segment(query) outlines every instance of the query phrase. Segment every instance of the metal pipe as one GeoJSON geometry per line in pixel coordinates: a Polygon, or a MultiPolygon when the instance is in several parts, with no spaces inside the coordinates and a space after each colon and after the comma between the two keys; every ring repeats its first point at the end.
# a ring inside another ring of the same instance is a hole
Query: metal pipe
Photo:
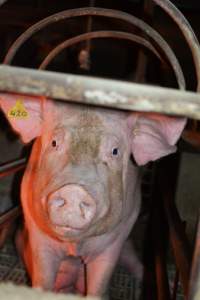
{"type": "Polygon", "coordinates": [[[0,178],[7,176],[24,168],[26,164],[26,160],[28,159],[25,158],[21,158],[23,159],[18,159],[10,162],[4,163],[0,165],[0,178]]]}
{"type": "Polygon", "coordinates": [[[13,44],[8,51],[3,63],[6,64],[10,64],[17,51],[25,41],[31,37],[34,34],[39,31],[43,28],[49,25],[68,18],[83,16],[95,16],[108,17],[124,21],[129,23],[137,27],[143,31],[151,38],[156,42],[168,59],[173,69],[177,79],[178,83],[180,89],[185,89],[185,81],[183,73],[179,63],[174,53],[167,43],[157,31],[156,31],[150,26],[141,20],[131,15],[121,11],[114,10],[101,8],[91,7],[87,7],[85,8],[73,9],[60,12],[50,16],[36,23],[30,27],[21,35],[17,39],[13,44]]]}
{"type": "Polygon", "coordinates": [[[151,234],[155,234],[154,241],[154,247],[155,263],[155,267],[157,291],[157,299],[160,300],[170,300],[171,298],[168,279],[167,274],[167,269],[165,247],[163,237],[163,233],[164,227],[162,221],[163,223],[163,216],[161,210],[162,210],[159,204],[157,203],[158,204],[154,209],[154,232],[151,234]]]}
{"type": "MultiPolygon", "coordinates": [[[[196,93],[176,90],[176,89],[157,87],[132,83],[116,80],[103,79],[77,75],[59,73],[57,72],[43,71],[0,65],[0,91],[6,91],[6,92],[49,97],[55,99],[65,100],[74,103],[89,104],[99,106],[135,111],[152,112],[156,112],[173,115],[191,117],[189,118],[200,119],[200,95],[196,93]]],[[[5,99],[7,95],[1,92],[0,96],[1,100],[5,99]]],[[[27,96],[21,98],[25,100],[27,96]]],[[[13,96],[9,93],[9,97],[13,96]]]]}
{"type": "Polygon", "coordinates": [[[169,228],[169,232],[170,240],[175,260],[176,265],[179,272],[180,278],[184,293],[185,297],[187,296],[188,292],[189,277],[190,273],[191,257],[191,252],[190,248],[185,231],[183,223],[180,219],[177,209],[173,200],[173,195],[169,191],[169,185],[164,191],[163,195],[165,210],[166,215],[169,228]]]}
{"type": "Polygon", "coordinates": [[[179,27],[183,34],[187,42],[192,53],[193,58],[195,66],[197,78],[197,91],[200,92],[200,46],[198,40],[189,23],[182,13],[177,9],[175,5],[174,5],[168,0],[153,0],[154,2],[166,11],[168,15],[170,15],[179,27]]]}
{"type": "Polygon", "coordinates": [[[39,69],[44,70],[59,53],[65,49],[77,43],[87,40],[103,38],[123,39],[138,43],[147,48],[151,51],[162,61],[162,59],[156,49],[146,40],[145,39],[133,34],[124,32],[116,31],[95,31],[97,32],[93,32],[82,34],[66,40],[55,47],[44,59],[39,67],[39,69]]]}
{"type": "Polygon", "coordinates": [[[7,212],[1,215],[0,218],[0,229],[4,227],[6,223],[10,222],[17,218],[19,215],[20,217],[21,211],[21,207],[19,206],[17,206],[11,209],[7,212]]]}
{"type": "Polygon", "coordinates": [[[6,0],[0,0],[0,6],[4,4],[4,3],[8,1],[6,0]]]}
{"type": "Polygon", "coordinates": [[[198,226],[197,230],[195,246],[193,258],[191,274],[190,279],[189,287],[189,291],[187,300],[199,300],[200,298],[200,218],[199,216],[198,226]]]}

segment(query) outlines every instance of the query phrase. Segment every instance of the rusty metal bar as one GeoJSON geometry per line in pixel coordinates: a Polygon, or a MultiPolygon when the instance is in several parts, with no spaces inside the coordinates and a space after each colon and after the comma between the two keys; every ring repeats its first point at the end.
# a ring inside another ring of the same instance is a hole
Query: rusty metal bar
{"type": "Polygon", "coordinates": [[[173,199],[173,195],[170,193],[170,189],[168,185],[164,191],[163,195],[165,210],[166,215],[169,228],[170,243],[171,243],[176,265],[179,272],[180,278],[184,293],[185,297],[187,296],[188,292],[188,288],[190,272],[191,258],[191,252],[189,244],[185,233],[185,229],[182,221],[181,221],[173,199]]]}
{"type": "Polygon", "coordinates": [[[0,65],[0,91],[50,97],[51,98],[69,101],[76,103],[88,104],[127,110],[149,112],[157,112],[171,115],[184,116],[196,119],[200,119],[200,96],[198,93],[182,91],[169,88],[156,87],[148,85],[135,84],[122,81],[96,78],[84,76],[45,71],[41,71],[30,69],[0,65]]]}
{"type": "Polygon", "coordinates": [[[188,293],[191,263],[192,259],[192,250],[185,232],[185,225],[180,218],[178,211],[176,207],[175,201],[174,197],[176,188],[175,184],[177,176],[178,170],[178,163],[179,165],[178,155],[174,155],[176,156],[170,158],[166,158],[158,163],[157,186],[158,192],[161,196],[161,200],[163,204],[165,215],[165,223],[168,225],[169,239],[176,266],[179,273],[181,286],[182,286],[184,295],[186,300],[188,293]]]}
{"type": "MultiPolygon", "coordinates": [[[[82,49],[79,54],[79,58],[80,68],[87,70],[90,70],[91,64],[91,40],[89,39],[87,40],[86,41],[85,45],[82,49]]],[[[87,33],[92,32],[93,19],[92,16],[88,16],[87,21],[86,31],[87,33]]],[[[92,7],[96,6],[95,5],[95,0],[90,0],[89,2],[89,6],[92,7]]]]}
{"type": "MultiPolygon", "coordinates": [[[[163,238],[164,233],[163,218],[161,204],[159,205],[158,201],[156,201],[157,203],[154,208],[154,230],[153,234],[155,234],[154,240],[155,270],[156,275],[157,291],[157,299],[160,300],[170,300],[171,298],[167,273],[166,253],[165,249],[164,240],[164,236],[163,238]]],[[[166,239],[166,234],[165,237],[166,239]]]]}
{"type": "Polygon", "coordinates": [[[177,295],[179,280],[179,272],[176,270],[174,281],[173,285],[172,296],[172,300],[176,300],[177,299],[177,295]]]}
{"type": "MultiPolygon", "coordinates": [[[[144,49],[140,49],[138,53],[137,63],[136,68],[135,74],[133,78],[133,81],[136,82],[143,83],[147,82],[145,75],[146,75],[147,69],[147,64],[148,60],[146,55],[143,50],[144,49]]],[[[150,0],[145,0],[143,4],[143,20],[152,26],[152,24],[154,9],[155,4],[150,0]]]]}
{"type": "Polygon", "coordinates": [[[11,209],[7,212],[1,215],[0,218],[0,229],[2,229],[5,225],[7,223],[12,221],[18,217],[19,215],[20,217],[21,211],[21,207],[19,206],[17,206],[11,209]]]}
{"type": "Polygon", "coordinates": [[[17,206],[4,213],[1,215],[0,216],[0,248],[3,247],[4,244],[8,236],[13,230],[13,223],[17,217],[18,218],[21,214],[22,212],[20,206],[17,206]]]}
{"type": "Polygon", "coordinates": [[[26,158],[21,158],[23,159],[19,159],[9,162],[5,163],[0,165],[0,178],[7,176],[24,168],[26,164],[26,158]]]}
{"type": "Polygon", "coordinates": [[[193,258],[191,274],[190,279],[189,287],[189,291],[187,300],[199,300],[200,298],[200,218],[199,216],[198,226],[197,230],[195,246],[193,258]]]}
{"type": "Polygon", "coordinates": [[[156,31],[147,24],[134,16],[124,12],[110,9],[99,8],[95,7],[87,7],[83,8],[67,10],[52,15],[40,21],[33,25],[29,28],[21,35],[17,39],[13,44],[8,51],[3,63],[6,64],[11,64],[13,58],[18,50],[26,40],[27,40],[34,34],[49,25],[68,18],[84,16],[92,16],[107,17],[115,19],[122,20],[131,24],[135,26],[144,31],[146,35],[156,42],[167,58],[171,65],[173,69],[177,79],[180,89],[185,89],[185,79],[180,65],[174,53],[168,44],[157,31],[156,31]]]}
{"type": "Polygon", "coordinates": [[[4,4],[7,0],[0,0],[0,6],[4,4]]]}
{"type": "MultiPolygon", "coordinates": [[[[0,248],[4,245],[7,235],[11,229],[12,228],[12,224],[11,224],[17,217],[21,215],[21,207],[19,206],[15,206],[15,207],[6,212],[1,214],[0,217],[0,248]]],[[[24,168],[26,164],[26,158],[22,158],[16,160],[1,164],[0,167],[0,178],[2,178],[18,171],[24,168]]]]}
{"type": "Polygon", "coordinates": [[[160,6],[162,9],[166,11],[168,16],[169,14],[179,27],[183,34],[189,46],[192,53],[193,58],[195,66],[197,78],[197,91],[200,91],[200,46],[198,40],[191,27],[189,23],[182,13],[177,9],[175,5],[174,5],[168,0],[153,0],[156,4],[160,6]]]}
{"type": "Polygon", "coordinates": [[[105,30],[107,31],[98,31],[86,33],[82,34],[66,40],[58,45],[54,48],[50,52],[45,58],[42,62],[38,68],[42,70],[45,69],[58,54],[65,49],[77,43],[84,41],[95,39],[104,38],[123,39],[138,43],[147,48],[151,51],[162,61],[162,59],[157,50],[151,44],[151,43],[143,38],[138,36],[131,33],[124,32],[118,31],[109,31],[105,30]]]}

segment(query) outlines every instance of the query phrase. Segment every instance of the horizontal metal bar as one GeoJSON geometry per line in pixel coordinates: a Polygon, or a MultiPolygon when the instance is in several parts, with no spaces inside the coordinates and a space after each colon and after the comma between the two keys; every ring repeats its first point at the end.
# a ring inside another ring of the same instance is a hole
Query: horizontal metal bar
{"type": "Polygon", "coordinates": [[[50,97],[50,98],[68,101],[76,103],[88,104],[127,110],[164,113],[171,115],[184,116],[200,120],[200,94],[196,93],[177,90],[169,88],[156,87],[142,84],[138,84],[115,80],[98,78],[54,72],[29,69],[0,65],[0,91],[42,96],[50,97]]]}
{"type": "Polygon", "coordinates": [[[23,169],[26,165],[27,158],[26,160],[26,158],[23,158],[19,159],[5,163],[1,164],[0,167],[0,178],[7,176],[20,170],[21,169],[23,169]]]}

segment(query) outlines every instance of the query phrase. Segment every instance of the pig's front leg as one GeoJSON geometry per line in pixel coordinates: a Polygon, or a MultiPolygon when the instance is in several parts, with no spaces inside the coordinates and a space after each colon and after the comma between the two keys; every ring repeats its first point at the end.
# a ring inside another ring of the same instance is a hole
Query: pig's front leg
{"type": "Polygon", "coordinates": [[[107,287],[119,257],[122,245],[118,241],[116,244],[116,242],[110,246],[102,253],[92,261],[87,264],[87,295],[104,297],[104,300],[106,297],[107,287]]]}
{"type": "Polygon", "coordinates": [[[45,290],[54,290],[56,279],[60,263],[60,261],[52,251],[53,250],[48,248],[44,246],[39,248],[41,249],[32,254],[32,275],[31,273],[32,281],[32,286],[35,287],[40,287],[45,290]]]}
{"type": "Polygon", "coordinates": [[[55,251],[55,247],[52,246],[49,241],[45,240],[45,236],[40,236],[40,233],[36,232],[30,234],[24,229],[19,231],[16,238],[16,242],[18,250],[21,254],[29,274],[33,287],[40,287],[45,290],[54,290],[55,283],[58,270],[60,265],[61,257],[55,251]]]}

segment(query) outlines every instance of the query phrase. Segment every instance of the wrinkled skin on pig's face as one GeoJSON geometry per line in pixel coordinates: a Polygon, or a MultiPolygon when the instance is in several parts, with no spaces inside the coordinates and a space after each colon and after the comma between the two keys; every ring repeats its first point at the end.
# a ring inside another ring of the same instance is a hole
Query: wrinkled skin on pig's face
{"type": "Polygon", "coordinates": [[[37,152],[38,161],[32,161],[30,168],[34,169],[31,178],[31,182],[34,182],[34,188],[28,204],[31,212],[35,220],[44,231],[58,238],[72,240],[81,239],[90,236],[100,235],[113,229],[120,221],[123,216],[123,203],[125,195],[125,180],[130,153],[129,140],[128,132],[126,128],[125,113],[112,112],[108,110],[97,109],[93,108],[84,108],[76,106],[57,104],[52,115],[47,115],[43,127],[42,135],[37,139],[33,148],[32,157],[37,152]]]}

